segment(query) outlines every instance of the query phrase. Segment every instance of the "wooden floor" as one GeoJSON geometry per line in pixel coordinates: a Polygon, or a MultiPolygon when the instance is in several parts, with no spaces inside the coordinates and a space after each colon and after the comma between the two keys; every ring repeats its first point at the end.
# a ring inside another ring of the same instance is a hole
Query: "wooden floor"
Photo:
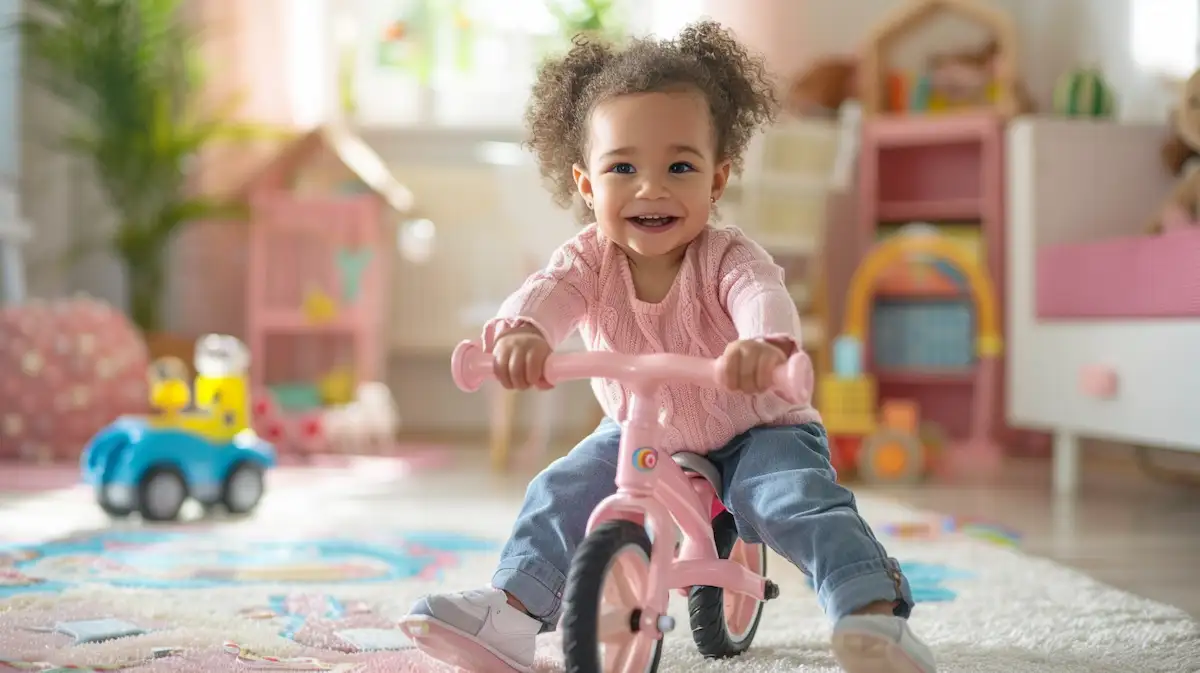
{"type": "Polygon", "coordinates": [[[927,484],[919,487],[879,491],[913,506],[959,516],[980,516],[1022,532],[1022,547],[1026,552],[1056,560],[1111,585],[1148,598],[1180,607],[1200,620],[1200,487],[1159,482],[1132,470],[1085,470],[1080,492],[1075,498],[1057,499],[1051,495],[1048,463],[1035,461],[1008,465],[999,476],[985,483],[968,485],[927,484]]]}

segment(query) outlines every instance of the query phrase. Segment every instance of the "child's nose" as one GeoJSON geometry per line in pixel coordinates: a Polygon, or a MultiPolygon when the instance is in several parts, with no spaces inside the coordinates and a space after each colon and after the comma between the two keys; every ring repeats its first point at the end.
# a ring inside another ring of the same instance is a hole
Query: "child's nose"
{"type": "Polygon", "coordinates": [[[663,181],[655,178],[646,178],[640,183],[637,197],[644,199],[657,199],[669,196],[663,181]]]}

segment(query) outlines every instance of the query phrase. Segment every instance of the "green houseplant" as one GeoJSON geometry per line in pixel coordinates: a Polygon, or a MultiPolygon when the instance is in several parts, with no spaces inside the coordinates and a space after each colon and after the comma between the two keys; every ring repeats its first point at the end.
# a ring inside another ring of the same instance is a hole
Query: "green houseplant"
{"type": "Polygon", "coordinates": [[[198,32],[184,19],[181,0],[26,0],[26,10],[18,24],[31,78],[72,111],[74,124],[61,138],[67,150],[85,160],[117,220],[114,231],[84,243],[108,246],[125,267],[130,318],[148,335],[161,329],[161,309],[166,277],[166,251],[173,237],[190,221],[240,216],[241,205],[195,194],[188,170],[213,141],[243,136],[250,131],[230,122],[236,100],[205,104],[205,75],[198,58],[198,32]]]}
{"type": "Polygon", "coordinates": [[[621,37],[623,27],[617,17],[618,9],[616,0],[547,0],[547,6],[559,25],[560,30],[568,40],[579,34],[589,35],[605,40],[616,41],[621,37]]]}

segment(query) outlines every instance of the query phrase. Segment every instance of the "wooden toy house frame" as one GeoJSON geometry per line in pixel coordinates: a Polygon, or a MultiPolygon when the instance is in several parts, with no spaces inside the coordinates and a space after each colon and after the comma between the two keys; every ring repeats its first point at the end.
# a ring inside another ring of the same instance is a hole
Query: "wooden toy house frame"
{"type": "Polygon", "coordinates": [[[982,4],[976,0],[907,0],[909,1],[876,25],[869,33],[862,51],[860,69],[860,95],[864,116],[875,116],[886,114],[887,86],[887,54],[898,41],[902,40],[914,29],[941,14],[957,15],[981,26],[991,33],[999,50],[993,75],[997,85],[997,100],[992,110],[1005,118],[1015,116],[1018,110],[1016,29],[1010,17],[1002,11],[982,4]]]}
{"type": "Polygon", "coordinates": [[[251,351],[251,383],[257,390],[267,385],[267,337],[306,334],[344,334],[354,343],[354,372],[358,381],[379,380],[383,372],[382,318],[387,314],[385,299],[389,282],[389,259],[394,246],[387,243],[387,220],[412,212],[413,194],[390,173],[382,159],[363,140],[344,127],[333,124],[312,130],[289,144],[242,192],[251,205],[247,315],[247,341],[251,351]],[[376,252],[362,281],[362,296],[353,307],[340,310],[340,316],[315,324],[294,297],[311,261],[289,258],[287,252],[300,237],[312,239],[314,235],[325,240],[327,249],[335,248],[347,237],[376,252]],[[368,189],[360,194],[309,195],[294,193],[291,183],[313,158],[326,151],[368,189]],[[286,299],[282,304],[276,297],[281,288],[286,299]]]}

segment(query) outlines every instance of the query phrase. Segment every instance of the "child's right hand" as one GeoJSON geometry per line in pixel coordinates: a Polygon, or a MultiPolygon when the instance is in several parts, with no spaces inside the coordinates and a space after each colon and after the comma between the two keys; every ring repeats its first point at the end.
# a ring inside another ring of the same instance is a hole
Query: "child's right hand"
{"type": "Polygon", "coordinates": [[[550,344],[537,330],[532,328],[519,327],[498,338],[493,349],[495,377],[505,389],[524,390],[533,387],[545,390],[553,387],[544,377],[545,363],[552,351],[550,344]]]}

